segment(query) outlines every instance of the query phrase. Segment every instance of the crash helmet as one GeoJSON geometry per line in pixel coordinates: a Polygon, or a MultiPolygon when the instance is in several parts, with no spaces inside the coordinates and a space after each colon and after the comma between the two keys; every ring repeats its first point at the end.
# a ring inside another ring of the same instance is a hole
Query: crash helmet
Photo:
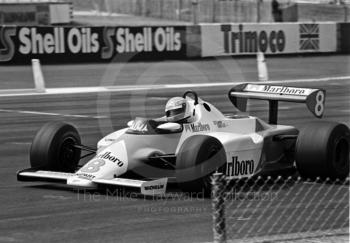
{"type": "Polygon", "coordinates": [[[165,109],[166,117],[168,122],[187,122],[187,120],[191,118],[192,114],[193,113],[191,108],[192,106],[189,101],[184,98],[180,97],[174,97],[169,100],[166,105],[165,109]]]}

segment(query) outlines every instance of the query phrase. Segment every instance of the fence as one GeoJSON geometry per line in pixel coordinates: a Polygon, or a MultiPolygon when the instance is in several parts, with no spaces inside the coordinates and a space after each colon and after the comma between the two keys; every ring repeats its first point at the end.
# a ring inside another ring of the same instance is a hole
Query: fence
{"type": "MultiPolygon", "coordinates": [[[[150,17],[161,18],[173,20],[194,21],[194,19],[199,22],[272,22],[271,0],[173,0],[70,0],[67,2],[73,2],[75,10],[90,10],[98,12],[120,13],[150,17]]],[[[286,21],[293,21],[297,20],[302,21],[348,21],[349,7],[350,2],[347,0],[315,0],[317,1],[303,0],[296,1],[290,0],[278,0],[283,11],[283,16],[286,21]]],[[[63,0],[0,0],[0,3],[27,3],[50,2],[66,2],[63,0]]]]}
{"type": "Polygon", "coordinates": [[[222,174],[215,174],[212,181],[213,187],[212,201],[213,207],[213,218],[214,242],[293,242],[306,242],[306,238],[313,242],[349,242],[349,181],[313,180],[305,180],[295,177],[260,177],[252,179],[244,179],[227,181],[222,174]]]}
{"type": "MultiPolygon", "coordinates": [[[[191,21],[203,23],[220,22],[273,22],[271,4],[271,0],[176,0],[72,0],[76,10],[91,10],[99,12],[119,13],[175,20],[191,21]]],[[[321,1],[306,1],[279,0],[283,15],[284,21],[347,21],[349,12],[347,2],[342,2],[342,4],[334,4],[331,0],[321,1]]]]}
{"type": "Polygon", "coordinates": [[[174,20],[193,21],[195,11],[199,22],[257,22],[260,13],[260,20],[266,22],[271,22],[272,20],[270,3],[265,1],[247,0],[192,0],[73,0],[76,9],[87,10],[90,8],[91,10],[104,11],[112,13],[120,13],[150,17],[170,19],[174,20]]]}
{"type": "Polygon", "coordinates": [[[0,0],[0,25],[41,25],[64,24],[70,24],[73,18],[73,5],[70,1],[46,0],[0,0]]]}

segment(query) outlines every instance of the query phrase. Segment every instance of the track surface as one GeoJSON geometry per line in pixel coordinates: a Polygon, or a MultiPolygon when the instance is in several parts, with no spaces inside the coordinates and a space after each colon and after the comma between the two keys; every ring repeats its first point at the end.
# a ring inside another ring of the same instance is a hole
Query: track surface
{"type": "MultiPolygon", "coordinates": [[[[47,121],[67,121],[76,125],[87,145],[94,145],[102,135],[122,127],[133,117],[138,116],[154,117],[161,116],[167,98],[182,94],[183,90],[158,90],[145,93],[140,91],[96,94],[63,95],[19,97],[0,97],[0,130],[2,135],[0,139],[0,152],[1,156],[0,169],[0,242],[82,242],[201,242],[212,241],[211,210],[211,203],[209,199],[184,197],[177,188],[172,188],[167,200],[153,200],[116,195],[105,195],[98,192],[76,192],[64,187],[40,183],[23,184],[16,181],[15,171],[28,167],[28,154],[31,140],[37,130],[47,121]],[[27,113],[23,111],[34,111],[43,113],[27,113]],[[104,117],[99,119],[94,116],[104,117]]],[[[228,81],[227,77],[232,74],[241,79],[254,80],[256,76],[255,59],[241,59],[232,64],[231,59],[222,61],[167,62],[162,64],[163,77],[159,75],[159,66],[154,63],[135,63],[127,64],[122,74],[112,81],[124,84],[139,84],[133,79],[147,72],[141,84],[152,83],[159,79],[158,83],[168,83],[203,82],[201,75],[185,67],[197,66],[209,81],[228,81]],[[221,67],[231,63],[231,69],[221,67]],[[149,70],[150,65],[158,69],[149,70]],[[181,75],[175,76],[174,69],[181,75]],[[188,77],[187,81],[182,77],[188,77]]],[[[275,58],[268,60],[271,64],[270,75],[273,79],[313,78],[328,76],[349,75],[349,56],[329,56],[308,58],[275,58]]],[[[48,80],[48,87],[81,86],[111,84],[108,79],[115,75],[103,65],[69,65],[65,66],[45,66],[44,72],[48,80]]],[[[350,126],[350,109],[349,105],[350,79],[327,82],[296,83],[295,86],[320,87],[327,89],[327,103],[325,119],[344,123],[350,126]]],[[[280,123],[302,126],[308,121],[316,121],[303,105],[282,104],[280,115],[280,123]]],[[[227,88],[196,88],[202,98],[212,103],[225,113],[236,112],[226,97],[227,88]]],[[[23,88],[23,81],[30,83],[30,67],[0,67],[1,81],[13,82],[12,88],[23,88]]],[[[251,114],[266,117],[266,104],[255,103],[250,108],[251,114]]],[[[346,224],[347,215],[336,220],[346,224]]],[[[346,207],[349,202],[344,202],[341,207],[346,207]]],[[[344,193],[350,193],[347,188],[344,193]]],[[[112,69],[119,65],[114,64],[112,69]]],[[[5,82],[4,87],[9,84],[5,82]]]]}
{"type": "MultiPolygon", "coordinates": [[[[223,58],[188,61],[143,62],[102,64],[43,65],[43,71],[45,78],[47,87],[51,88],[58,87],[72,87],[108,85],[133,85],[162,84],[210,82],[226,82],[233,81],[237,82],[246,81],[255,81],[257,77],[257,66],[255,58],[236,58],[227,57],[223,58]]],[[[267,57],[267,63],[271,80],[298,79],[318,78],[338,76],[348,76],[350,73],[350,56],[346,55],[336,55],[338,56],[276,57],[267,57]]],[[[0,89],[33,88],[34,86],[32,71],[30,66],[0,66],[0,89]]]]}

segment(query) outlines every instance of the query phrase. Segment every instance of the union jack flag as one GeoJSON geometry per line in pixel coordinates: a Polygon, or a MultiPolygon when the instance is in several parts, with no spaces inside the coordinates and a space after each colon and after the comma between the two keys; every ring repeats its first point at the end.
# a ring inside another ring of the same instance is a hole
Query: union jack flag
{"type": "Polygon", "coordinates": [[[300,37],[300,50],[307,50],[314,51],[319,50],[320,43],[319,36],[319,25],[317,24],[301,24],[299,25],[300,37]]]}

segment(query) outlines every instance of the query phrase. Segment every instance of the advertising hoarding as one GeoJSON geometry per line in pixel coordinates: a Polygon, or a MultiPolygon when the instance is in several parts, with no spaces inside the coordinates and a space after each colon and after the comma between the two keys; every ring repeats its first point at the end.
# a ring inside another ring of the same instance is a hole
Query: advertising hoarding
{"type": "Polygon", "coordinates": [[[202,57],[213,56],[236,55],[251,55],[259,52],[263,52],[267,54],[283,54],[316,52],[335,52],[337,49],[337,29],[335,23],[288,23],[276,24],[209,24],[201,25],[202,47],[202,57]]]}
{"type": "Polygon", "coordinates": [[[2,26],[0,29],[0,62],[30,62],[31,59],[36,58],[46,62],[87,62],[116,61],[120,60],[124,61],[137,59],[144,60],[148,59],[177,58],[182,58],[186,57],[186,27],[182,26],[146,27],[56,27],[52,26],[48,27],[14,26],[2,26]]]}

